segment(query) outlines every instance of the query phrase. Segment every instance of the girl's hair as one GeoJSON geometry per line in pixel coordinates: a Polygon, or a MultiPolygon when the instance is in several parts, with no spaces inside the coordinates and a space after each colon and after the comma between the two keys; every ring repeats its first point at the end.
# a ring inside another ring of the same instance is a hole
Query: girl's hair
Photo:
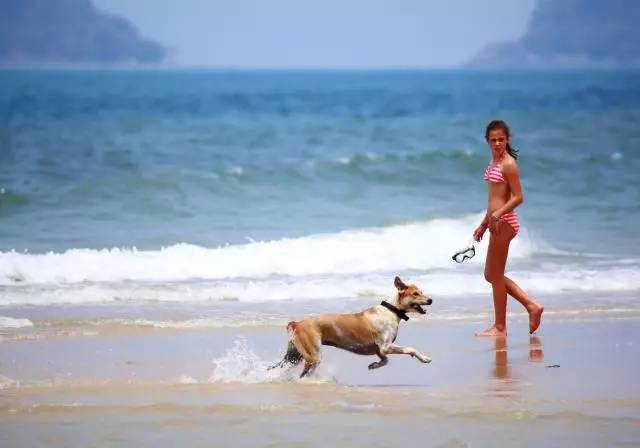
{"type": "MultiPolygon", "coordinates": [[[[494,130],[502,130],[509,140],[511,135],[508,125],[502,120],[493,120],[487,125],[485,135],[485,139],[489,139],[489,133],[494,130]]],[[[507,141],[507,148],[506,146],[507,151],[514,159],[518,159],[518,150],[510,145],[507,141]]]]}

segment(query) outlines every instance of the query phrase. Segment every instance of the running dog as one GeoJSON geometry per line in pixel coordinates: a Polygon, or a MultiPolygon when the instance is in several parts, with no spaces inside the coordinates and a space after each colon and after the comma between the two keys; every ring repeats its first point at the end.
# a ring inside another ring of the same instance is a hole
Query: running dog
{"type": "Polygon", "coordinates": [[[294,366],[304,360],[304,368],[300,376],[301,378],[312,373],[321,361],[320,346],[327,345],[337,347],[361,355],[378,355],[380,360],[369,364],[368,369],[375,369],[388,364],[388,354],[406,354],[415,357],[423,363],[428,363],[432,360],[411,347],[404,347],[393,344],[397,336],[400,320],[409,320],[407,313],[414,312],[422,314],[426,313],[422,306],[432,304],[432,299],[425,296],[421,290],[414,285],[406,285],[397,275],[394,280],[394,285],[398,289],[392,304],[382,300],[381,304],[353,314],[330,314],[315,316],[299,321],[290,321],[287,326],[290,338],[284,358],[268,369],[289,365],[294,366]]]}

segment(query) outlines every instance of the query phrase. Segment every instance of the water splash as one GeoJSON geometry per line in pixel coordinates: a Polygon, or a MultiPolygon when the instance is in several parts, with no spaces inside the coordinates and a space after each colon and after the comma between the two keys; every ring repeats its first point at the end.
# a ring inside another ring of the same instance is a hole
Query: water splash
{"type": "Polygon", "coordinates": [[[282,381],[287,379],[287,371],[279,369],[268,370],[268,368],[273,362],[263,360],[257,355],[253,351],[248,344],[246,338],[241,337],[234,341],[234,346],[226,350],[224,355],[213,360],[214,370],[208,382],[221,382],[225,383],[236,382],[252,384],[256,383],[282,381]]]}

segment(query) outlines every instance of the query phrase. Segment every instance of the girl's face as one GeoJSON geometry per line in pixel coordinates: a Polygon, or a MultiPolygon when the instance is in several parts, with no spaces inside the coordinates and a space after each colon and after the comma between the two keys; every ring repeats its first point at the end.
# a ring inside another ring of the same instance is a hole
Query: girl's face
{"type": "Polygon", "coordinates": [[[487,142],[491,150],[494,157],[501,157],[505,152],[507,147],[507,143],[509,143],[509,139],[506,134],[504,130],[500,129],[496,129],[490,131],[487,138],[487,142]]]}

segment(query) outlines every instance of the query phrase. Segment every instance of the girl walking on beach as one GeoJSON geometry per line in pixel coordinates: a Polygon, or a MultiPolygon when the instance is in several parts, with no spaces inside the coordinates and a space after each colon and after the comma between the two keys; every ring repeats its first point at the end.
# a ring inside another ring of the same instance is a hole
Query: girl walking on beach
{"type": "Polygon", "coordinates": [[[494,326],[475,335],[480,336],[488,336],[497,337],[506,335],[506,317],[507,293],[513,297],[524,306],[529,315],[529,332],[533,333],[539,327],[544,307],[532,300],[513,280],[504,275],[510,242],[517,235],[519,228],[519,221],[514,209],[524,201],[517,164],[517,150],[510,145],[510,129],[504,121],[494,119],[486,128],[485,138],[491,151],[492,159],[484,174],[484,179],[488,185],[488,199],[487,212],[482,222],[473,234],[474,241],[479,242],[488,228],[490,232],[489,247],[487,253],[484,275],[486,280],[492,285],[495,317],[494,326]]]}

